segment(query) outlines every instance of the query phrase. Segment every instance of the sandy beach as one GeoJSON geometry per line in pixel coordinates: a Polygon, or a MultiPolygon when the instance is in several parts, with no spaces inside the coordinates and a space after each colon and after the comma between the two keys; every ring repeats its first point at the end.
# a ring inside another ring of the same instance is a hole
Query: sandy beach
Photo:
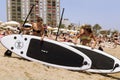
{"type": "MultiPolygon", "coordinates": [[[[45,65],[39,63],[26,60],[15,54],[12,54],[12,57],[4,57],[4,53],[6,50],[0,43],[0,74],[1,72],[0,76],[0,80],[120,80],[120,73],[108,74],[103,74],[89,73],[81,71],[77,72],[79,71],[72,71],[64,69],[52,67],[49,67],[45,65]]],[[[114,49],[107,48],[103,49],[106,50],[104,51],[120,59],[120,53],[119,55],[120,51],[120,46],[118,46],[118,47],[114,49]]]]}

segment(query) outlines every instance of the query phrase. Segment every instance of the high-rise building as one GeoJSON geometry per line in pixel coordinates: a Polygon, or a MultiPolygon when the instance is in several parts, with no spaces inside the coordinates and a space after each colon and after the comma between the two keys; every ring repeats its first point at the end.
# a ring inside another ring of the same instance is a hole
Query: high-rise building
{"type": "Polygon", "coordinates": [[[10,21],[10,20],[17,21],[24,21],[26,18],[32,6],[35,5],[30,14],[29,18],[26,20],[31,21],[36,21],[36,15],[41,17],[42,19],[43,17],[44,24],[46,24],[54,27],[58,25],[60,20],[60,0],[7,0],[7,5],[8,3],[7,8],[7,20],[10,21]]]}

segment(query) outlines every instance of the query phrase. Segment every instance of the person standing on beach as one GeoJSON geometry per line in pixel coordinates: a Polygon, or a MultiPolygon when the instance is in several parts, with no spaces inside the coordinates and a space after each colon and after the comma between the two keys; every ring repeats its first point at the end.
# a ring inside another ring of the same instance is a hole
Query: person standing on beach
{"type": "Polygon", "coordinates": [[[85,24],[86,25],[82,25],[79,33],[75,38],[75,39],[74,43],[77,44],[78,37],[79,39],[80,37],[80,42],[82,45],[91,46],[93,50],[94,47],[95,49],[96,43],[97,45],[96,39],[91,29],[91,25],[85,24]]]}
{"type": "Polygon", "coordinates": [[[41,17],[37,16],[37,22],[32,24],[33,34],[33,35],[41,37],[42,40],[44,37],[44,32],[43,19],[41,17]]]}
{"type": "Polygon", "coordinates": [[[114,48],[116,48],[118,44],[119,45],[120,45],[119,38],[119,32],[118,34],[117,32],[113,34],[113,36],[114,48]]]}

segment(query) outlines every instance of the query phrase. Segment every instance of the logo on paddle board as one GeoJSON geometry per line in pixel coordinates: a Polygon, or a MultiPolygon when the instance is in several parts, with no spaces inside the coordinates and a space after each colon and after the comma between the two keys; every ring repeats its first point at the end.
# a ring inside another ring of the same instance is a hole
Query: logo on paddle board
{"type": "Polygon", "coordinates": [[[19,49],[23,48],[23,42],[22,42],[18,40],[18,41],[15,42],[15,46],[18,50],[19,49]]]}
{"type": "Polygon", "coordinates": [[[41,52],[46,53],[47,53],[49,52],[45,50],[41,50],[41,52]]]}

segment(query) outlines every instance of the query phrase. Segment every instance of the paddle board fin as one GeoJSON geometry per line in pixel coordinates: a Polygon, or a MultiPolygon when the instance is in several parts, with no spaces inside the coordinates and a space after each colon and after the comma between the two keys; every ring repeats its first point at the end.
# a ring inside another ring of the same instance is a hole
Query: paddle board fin
{"type": "Polygon", "coordinates": [[[11,57],[12,53],[10,50],[7,50],[4,54],[4,56],[11,57]]]}
{"type": "Polygon", "coordinates": [[[120,65],[116,63],[115,66],[114,66],[112,71],[114,71],[116,68],[120,66],[120,65]]]}

